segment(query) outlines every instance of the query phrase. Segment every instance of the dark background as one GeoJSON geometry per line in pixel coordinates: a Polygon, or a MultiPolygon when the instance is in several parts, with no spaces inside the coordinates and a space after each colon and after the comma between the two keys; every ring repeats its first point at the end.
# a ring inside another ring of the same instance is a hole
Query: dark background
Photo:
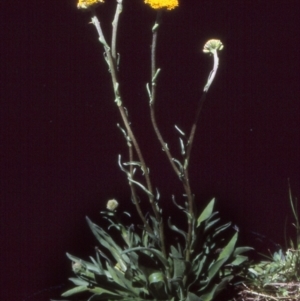
{"type": "MultiPolygon", "coordinates": [[[[85,220],[86,215],[99,224],[103,224],[99,214],[108,199],[114,197],[122,204],[120,210],[133,211],[126,179],[117,164],[117,154],[127,155],[126,143],[116,125],[121,120],[114,102],[110,79],[95,28],[89,23],[90,15],[76,9],[76,1],[40,1],[3,2],[1,13],[1,120],[1,254],[1,280],[0,299],[4,301],[47,300],[58,297],[61,291],[69,287],[67,278],[72,275],[70,261],[65,257],[66,252],[86,258],[94,253],[95,240],[89,230],[85,220]]],[[[295,195],[300,197],[299,148],[299,6],[299,1],[181,0],[179,8],[164,15],[162,25],[159,31],[157,65],[163,69],[158,81],[157,116],[164,137],[176,157],[180,158],[178,138],[174,123],[188,133],[196,106],[212,65],[212,59],[201,52],[204,43],[211,38],[220,38],[225,46],[220,55],[220,67],[203,109],[195,141],[190,170],[192,187],[200,209],[215,195],[217,199],[217,207],[224,221],[232,221],[240,227],[240,242],[265,251],[272,246],[269,239],[284,245],[284,223],[287,216],[291,217],[288,196],[288,177],[295,195]],[[260,242],[250,231],[264,234],[267,238],[260,242]]],[[[138,0],[124,0],[124,8],[119,25],[119,51],[121,55],[120,76],[121,90],[133,127],[151,171],[153,185],[159,189],[165,214],[176,216],[177,212],[171,202],[172,193],[181,201],[182,188],[164,156],[151,128],[145,84],[150,78],[149,62],[152,25],[155,19],[155,12],[138,0]]],[[[108,1],[97,10],[108,40],[116,1],[108,1]]],[[[293,229],[289,225],[288,234],[293,235],[293,229]]]]}

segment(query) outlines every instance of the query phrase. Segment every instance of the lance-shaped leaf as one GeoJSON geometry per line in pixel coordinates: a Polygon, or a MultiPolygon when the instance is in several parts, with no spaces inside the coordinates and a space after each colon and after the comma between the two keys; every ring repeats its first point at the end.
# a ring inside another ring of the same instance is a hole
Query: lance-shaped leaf
{"type": "Polygon", "coordinates": [[[208,293],[201,295],[200,297],[202,301],[210,301],[214,299],[219,292],[225,289],[228,284],[231,279],[232,281],[233,276],[229,276],[223,278],[220,283],[216,284],[211,288],[210,288],[208,293]]]}
{"type": "Polygon", "coordinates": [[[203,301],[203,299],[195,294],[194,293],[188,292],[188,294],[186,300],[187,301],[203,301]]]}
{"type": "Polygon", "coordinates": [[[115,290],[118,290],[122,292],[123,295],[125,291],[126,292],[129,293],[132,295],[138,296],[140,291],[140,289],[138,288],[134,288],[131,281],[126,279],[125,274],[114,268],[113,268],[108,264],[107,263],[107,268],[114,282],[111,284],[115,286],[115,290]]]}
{"type": "Polygon", "coordinates": [[[184,237],[185,241],[187,238],[187,233],[184,231],[178,228],[174,225],[171,224],[171,217],[169,217],[168,222],[168,224],[169,228],[176,232],[180,234],[184,237]]]}
{"type": "Polygon", "coordinates": [[[155,296],[156,298],[161,300],[166,298],[167,296],[167,287],[164,274],[161,272],[153,272],[155,273],[151,273],[148,278],[149,282],[149,287],[152,292],[155,296]]]}
{"type": "Polygon", "coordinates": [[[215,262],[210,268],[208,274],[210,279],[211,279],[219,272],[220,272],[221,267],[222,267],[228,258],[224,257],[226,258],[223,258],[215,262]]]}
{"type": "Polygon", "coordinates": [[[223,249],[220,253],[218,259],[219,260],[225,258],[229,258],[233,252],[234,250],[235,245],[238,237],[238,233],[235,233],[231,240],[229,242],[223,249]]]}
{"type": "Polygon", "coordinates": [[[197,227],[199,227],[201,223],[210,217],[213,211],[215,201],[214,197],[202,212],[200,215],[197,220],[197,227]]]}
{"type": "Polygon", "coordinates": [[[156,256],[157,259],[163,264],[165,268],[169,268],[169,263],[167,259],[164,256],[162,252],[158,250],[153,248],[141,247],[134,247],[136,248],[127,249],[122,252],[122,254],[127,254],[125,253],[140,251],[145,252],[146,250],[146,255],[148,251],[149,252],[156,256]]]}
{"type": "Polygon", "coordinates": [[[237,255],[235,259],[229,264],[232,266],[238,266],[247,261],[248,259],[248,257],[246,256],[241,255],[237,255]]]}
{"type": "Polygon", "coordinates": [[[131,174],[128,178],[128,180],[132,183],[133,183],[138,186],[148,195],[153,198],[154,198],[153,194],[143,185],[137,181],[133,180],[131,176],[131,174]]]}
{"type": "Polygon", "coordinates": [[[87,301],[96,301],[113,300],[120,300],[120,299],[124,300],[124,297],[120,295],[121,296],[116,296],[104,293],[102,294],[96,294],[89,298],[87,301]]]}
{"type": "Polygon", "coordinates": [[[174,269],[173,275],[173,279],[177,280],[183,278],[186,272],[187,268],[189,264],[188,262],[184,260],[183,256],[177,250],[174,246],[171,246],[171,256],[173,259],[173,271],[174,269]]]}
{"type": "Polygon", "coordinates": [[[128,264],[129,259],[127,256],[121,257],[122,250],[114,241],[108,233],[103,230],[103,229],[92,223],[90,219],[86,217],[88,223],[93,233],[96,237],[100,244],[107,249],[119,264],[120,265],[122,269],[126,270],[126,265],[125,260],[128,264]]]}
{"type": "Polygon", "coordinates": [[[61,294],[63,295],[60,296],[65,297],[72,296],[72,295],[83,292],[90,290],[86,287],[88,286],[77,286],[73,288],[61,294]]]}
{"type": "Polygon", "coordinates": [[[206,223],[208,223],[205,226],[204,233],[207,234],[211,231],[213,231],[215,233],[214,227],[220,220],[220,218],[215,219],[211,221],[208,220],[211,218],[207,219],[206,223]]]}
{"type": "Polygon", "coordinates": [[[254,250],[254,248],[250,247],[239,247],[235,248],[233,255],[236,256],[248,251],[254,250]]]}
{"type": "Polygon", "coordinates": [[[216,236],[230,227],[232,223],[230,222],[229,222],[225,224],[220,226],[221,227],[216,228],[214,232],[213,237],[217,237],[216,236]]]}

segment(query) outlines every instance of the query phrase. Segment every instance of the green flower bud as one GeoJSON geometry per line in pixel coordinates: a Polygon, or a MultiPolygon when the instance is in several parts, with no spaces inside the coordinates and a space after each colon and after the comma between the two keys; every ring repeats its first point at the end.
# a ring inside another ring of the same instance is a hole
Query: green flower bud
{"type": "Polygon", "coordinates": [[[118,207],[119,203],[116,201],[118,200],[112,199],[108,201],[106,207],[108,210],[113,211],[118,207]]]}

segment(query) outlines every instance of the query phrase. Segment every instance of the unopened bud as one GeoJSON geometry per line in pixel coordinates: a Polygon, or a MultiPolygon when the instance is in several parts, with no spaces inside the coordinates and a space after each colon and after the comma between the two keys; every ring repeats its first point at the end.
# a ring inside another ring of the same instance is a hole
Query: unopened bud
{"type": "Polygon", "coordinates": [[[78,274],[84,270],[84,269],[83,265],[79,262],[72,262],[72,269],[75,274],[78,274]]]}
{"type": "Polygon", "coordinates": [[[118,200],[112,199],[108,201],[106,207],[108,210],[113,211],[118,207],[119,203],[116,201],[118,200]]]}

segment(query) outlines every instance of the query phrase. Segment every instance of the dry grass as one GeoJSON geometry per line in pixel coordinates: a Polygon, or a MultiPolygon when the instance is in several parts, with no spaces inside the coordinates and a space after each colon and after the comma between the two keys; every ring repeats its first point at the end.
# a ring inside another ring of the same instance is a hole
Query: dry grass
{"type": "Polygon", "coordinates": [[[234,301],[300,301],[300,282],[293,282],[289,283],[270,283],[264,287],[262,291],[257,291],[250,288],[244,284],[240,289],[238,296],[234,301]]]}

